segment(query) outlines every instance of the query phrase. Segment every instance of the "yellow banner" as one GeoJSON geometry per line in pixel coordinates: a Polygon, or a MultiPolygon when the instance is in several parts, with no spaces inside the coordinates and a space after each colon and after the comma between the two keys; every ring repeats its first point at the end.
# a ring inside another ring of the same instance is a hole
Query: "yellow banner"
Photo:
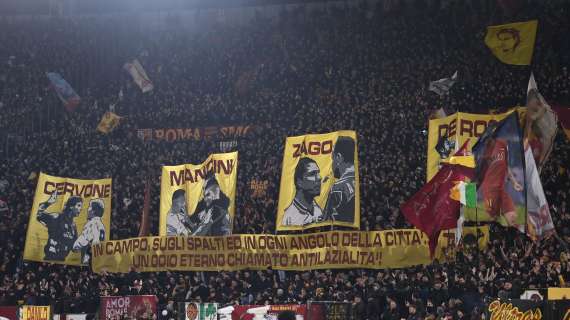
{"type": "Polygon", "coordinates": [[[23,259],[33,261],[43,261],[62,264],[75,265],[88,265],[90,260],[90,251],[91,245],[109,239],[112,189],[112,179],[85,180],[55,177],[40,172],[28,226],[23,259]]]}
{"type": "Polygon", "coordinates": [[[105,134],[107,134],[115,129],[119,124],[122,117],[119,116],[112,112],[108,111],[103,116],[100,121],[100,122],[97,127],[97,130],[105,134]]]}
{"type": "Polygon", "coordinates": [[[487,27],[487,33],[485,39],[485,43],[496,57],[502,62],[506,64],[519,65],[530,65],[532,59],[538,22],[536,19],[531,21],[507,24],[487,27]]]}
{"type": "Polygon", "coordinates": [[[566,300],[570,299],[570,288],[562,288],[550,287],[552,288],[548,288],[547,294],[548,298],[548,300],[566,300]]]}
{"type": "Polygon", "coordinates": [[[164,166],[162,170],[161,187],[160,220],[160,236],[186,236],[190,235],[203,236],[222,236],[232,234],[232,225],[235,209],[235,199],[237,178],[238,152],[218,154],[211,154],[206,161],[198,165],[189,164],[174,166],[164,166]]]}
{"type": "MultiPolygon", "coordinates": [[[[258,234],[254,235],[236,235],[221,237],[153,237],[135,238],[105,242],[93,246],[93,271],[97,273],[106,272],[149,272],[170,270],[187,271],[231,271],[248,269],[253,270],[264,270],[269,267],[280,270],[307,270],[337,268],[365,268],[374,269],[399,268],[432,263],[429,254],[427,235],[416,229],[398,229],[394,230],[368,232],[354,231],[335,231],[309,234],[287,235],[258,234]]],[[[440,239],[441,245],[445,247],[449,244],[442,233],[440,239]]],[[[448,256],[440,256],[440,261],[450,261],[448,256]]]]}
{"type": "MultiPolygon", "coordinates": [[[[468,140],[467,150],[471,152],[472,148],[486,129],[490,122],[496,122],[500,121],[513,111],[510,111],[505,113],[489,115],[484,114],[456,113],[444,118],[429,120],[428,137],[427,164],[427,181],[429,182],[433,177],[439,171],[440,163],[450,159],[457,150],[468,140]]],[[[519,113],[520,118],[523,119],[526,109],[518,107],[516,109],[519,113]]]]}
{"type": "Polygon", "coordinates": [[[25,305],[20,308],[20,315],[19,319],[22,320],[50,320],[51,318],[51,313],[50,306],[29,306],[25,305]]]}
{"type": "Polygon", "coordinates": [[[357,144],[356,131],[338,131],[330,133],[306,135],[287,138],[284,152],[276,226],[277,231],[288,230],[297,230],[328,225],[336,225],[360,228],[360,201],[357,144]]]}

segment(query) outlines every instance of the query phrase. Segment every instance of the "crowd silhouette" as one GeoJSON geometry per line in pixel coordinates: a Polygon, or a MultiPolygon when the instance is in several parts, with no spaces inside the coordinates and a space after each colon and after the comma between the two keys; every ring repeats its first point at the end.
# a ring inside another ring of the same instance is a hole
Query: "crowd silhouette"
{"type": "Polygon", "coordinates": [[[361,230],[381,230],[409,227],[398,207],[426,182],[427,119],[432,110],[442,107],[449,113],[457,111],[480,113],[525,104],[527,79],[533,70],[542,94],[550,103],[570,104],[570,42],[564,39],[570,31],[570,5],[566,2],[531,2],[509,17],[492,1],[458,1],[450,3],[415,1],[413,5],[375,6],[363,3],[353,7],[311,11],[303,7],[281,12],[278,20],[257,16],[244,25],[215,24],[197,33],[180,29],[176,20],[151,34],[141,30],[134,19],[106,16],[0,21],[0,50],[0,179],[0,305],[54,305],[56,313],[95,313],[101,295],[157,294],[162,307],[172,311],[174,302],[191,301],[249,304],[304,303],[310,301],[350,301],[355,319],[477,319],[488,298],[518,298],[525,289],[564,285],[570,274],[568,243],[570,239],[570,142],[559,132],[551,157],[540,173],[558,236],[535,243],[516,231],[491,224],[491,240],[487,251],[462,250],[454,262],[394,270],[319,270],[303,272],[251,271],[227,272],[171,272],[114,274],[93,274],[91,269],[22,261],[22,253],[38,172],[77,178],[113,178],[112,240],[138,236],[146,178],[151,180],[151,234],[158,235],[158,221],[161,165],[202,162],[211,153],[221,151],[221,143],[230,141],[240,158],[233,233],[274,233],[283,146],[287,136],[355,129],[358,137],[361,185],[361,230]],[[483,43],[486,25],[531,19],[540,20],[532,67],[507,66],[496,60],[483,43]],[[248,124],[253,128],[245,137],[221,139],[193,139],[171,142],[139,139],[137,128],[197,128],[248,124]],[[48,83],[45,72],[59,72],[82,98],[77,111],[67,112],[48,83]],[[155,88],[144,95],[121,66],[134,57],[141,61],[155,88]],[[111,106],[124,118],[119,127],[106,136],[94,130],[103,114],[111,106]],[[448,96],[439,96],[427,90],[428,82],[453,74],[457,70],[460,77],[448,96]],[[264,192],[251,188],[260,181],[264,192]]]}

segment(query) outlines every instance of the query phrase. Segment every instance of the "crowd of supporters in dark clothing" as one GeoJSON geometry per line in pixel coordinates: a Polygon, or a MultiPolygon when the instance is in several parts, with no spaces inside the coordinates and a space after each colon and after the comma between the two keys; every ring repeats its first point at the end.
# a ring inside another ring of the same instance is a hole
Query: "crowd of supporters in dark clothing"
{"type": "Polygon", "coordinates": [[[95,312],[101,295],[155,294],[163,307],[179,301],[255,304],[305,303],[310,300],[351,302],[356,319],[478,319],[484,302],[493,297],[518,298],[525,289],[564,286],[570,275],[567,245],[570,241],[570,144],[561,131],[541,176],[558,236],[535,243],[516,231],[492,225],[489,248],[480,254],[473,250],[460,251],[455,261],[395,270],[317,270],[305,272],[252,271],[230,272],[171,272],[112,274],[93,274],[91,269],[22,261],[22,253],[38,172],[77,178],[113,178],[112,240],[138,236],[146,177],[151,178],[151,233],[157,235],[161,165],[203,162],[210,153],[222,151],[220,142],[237,143],[240,161],[233,233],[274,233],[282,155],[285,136],[355,129],[358,136],[361,185],[361,230],[381,230],[409,227],[398,207],[425,183],[428,115],[435,109],[481,113],[525,104],[527,82],[532,69],[542,94],[550,103],[570,104],[570,40],[570,6],[567,2],[535,1],[508,15],[493,1],[415,2],[412,6],[393,1],[393,8],[368,4],[309,11],[302,7],[268,18],[260,14],[245,24],[212,23],[202,30],[185,30],[175,16],[164,26],[149,33],[138,19],[110,16],[24,20],[1,19],[0,39],[0,251],[0,305],[53,304],[57,312],[95,312]],[[532,67],[501,64],[484,45],[485,26],[533,18],[540,20],[532,67]],[[175,141],[142,141],[136,131],[141,128],[187,128],[245,125],[255,128],[245,137],[175,141]],[[49,85],[45,72],[59,72],[82,98],[76,112],[67,112],[49,85]],[[121,67],[128,59],[139,58],[156,88],[144,95],[121,67]],[[116,130],[105,136],[94,129],[111,104],[124,119],[116,130]],[[428,81],[450,76],[457,70],[460,77],[448,96],[441,97],[427,90],[428,81]],[[263,189],[255,194],[251,186],[259,181],[263,189]]]}

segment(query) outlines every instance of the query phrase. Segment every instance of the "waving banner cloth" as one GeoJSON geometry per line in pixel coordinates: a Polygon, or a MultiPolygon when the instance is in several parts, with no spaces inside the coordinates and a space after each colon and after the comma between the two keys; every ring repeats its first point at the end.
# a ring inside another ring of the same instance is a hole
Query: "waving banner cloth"
{"type": "Polygon", "coordinates": [[[143,93],[145,93],[153,90],[154,86],[147,75],[143,67],[137,59],[133,60],[128,62],[124,64],[123,68],[130,74],[134,81],[139,87],[143,93]]]}
{"type": "Polygon", "coordinates": [[[524,125],[525,138],[527,138],[535,159],[535,163],[539,174],[542,168],[548,159],[553,147],[557,132],[557,127],[558,117],[539,91],[533,74],[531,72],[527,90],[527,110],[524,125]]]}
{"type": "Polygon", "coordinates": [[[58,96],[68,111],[73,111],[79,104],[81,99],[65,79],[58,73],[48,72],[46,74],[58,96]]]}
{"type": "Polygon", "coordinates": [[[327,225],[335,225],[360,228],[360,202],[357,143],[356,132],[352,131],[338,131],[325,134],[312,134],[287,138],[284,152],[276,226],[277,231],[288,230],[298,230],[327,225]]]}
{"type": "MultiPolygon", "coordinates": [[[[182,271],[208,271],[265,270],[269,267],[278,270],[297,270],[366,268],[371,269],[404,268],[411,266],[428,264],[432,262],[429,253],[427,236],[418,229],[393,229],[395,230],[365,232],[357,231],[337,231],[295,235],[245,234],[216,237],[145,237],[103,242],[93,246],[93,271],[97,273],[106,272],[147,272],[175,270],[182,271]]],[[[454,238],[454,230],[440,233],[440,251],[435,257],[441,262],[449,262],[455,251],[454,238]]],[[[485,247],[483,241],[488,241],[488,227],[479,227],[477,232],[480,236],[481,251],[485,247]]],[[[466,234],[472,233],[471,227],[466,227],[466,234]]],[[[463,238],[466,244],[474,241],[463,238]]]]}
{"type": "MultiPolygon", "coordinates": [[[[508,116],[512,111],[500,114],[485,114],[455,113],[447,117],[429,120],[428,137],[427,164],[427,181],[430,181],[440,168],[442,162],[450,162],[451,158],[458,149],[465,145],[467,153],[470,153],[473,147],[490,123],[498,122],[508,116]],[[468,141],[467,145],[464,144],[468,141]]],[[[523,117],[526,112],[526,108],[516,108],[517,112],[523,117]]]]}
{"type": "Polygon", "coordinates": [[[111,179],[85,180],[56,177],[40,173],[28,226],[24,252],[24,260],[47,262],[72,265],[89,265],[91,245],[109,239],[111,209],[112,185],[111,179]]]}
{"type": "Polygon", "coordinates": [[[538,23],[536,19],[531,21],[492,26],[487,26],[487,33],[485,39],[485,43],[496,57],[502,62],[506,64],[519,65],[531,65],[538,23]]]}
{"type": "Polygon", "coordinates": [[[441,96],[449,93],[449,92],[451,88],[455,83],[457,79],[458,72],[456,71],[451,78],[444,78],[434,81],[430,82],[428,89],[433,92],[441,96]]]}
{"type": "Polygon", "coordinates": [[[222,236],[231,234],[235,207],[235,201],[237,178],[238,152],[218,154],[211,154],[207,160],[198,165],[190,164],[174,166],[166,166],[162,168],[160,214],[160,235],[174,236],[179,235],[222,236]]]}
{"type": "Polygon", "coordinates": [[[100,121],[100,122],[97,127],[97,130],[102,133],[107,134],[114,130],[119,124],[122,117],[121,117],[116,114],[112,112],[108,111],[103,116],[100,121]]]}
{"type": "Polygon", "coordinates": [[[436,174],[434,178],[427,183],[415,194],[407,201],[401,205],[401,210],[407,221],[427,234],[430,241],[429,245],[431,255],[434,255],[441,229],[442,230],[451,229],[456,227],[461,204],[452,198],[451,193],[455,185],[461,182],[470,182],[474,175],[474,169],[458,165],[444,165],[444,167],[436,174]]]}
{"type": "Polygon", "coordinates": [[[473,210],[466,208],[465,213],[466,220],[473,221],[498,221],[501,225],[514,227],[525,233],[527,211],[526,200],[526,191],[525,160],[522,137],[518,114],[514,112],[497,124],[490,125],[474,147],[473,152],[476,162],[476,177],[478,184],[478,207],[473,210]]]}
{"type": "Polygon", "coordinates": [[[533,155],[530,145],[526,144],[525,147],[525,157],[526,169],[525,171],[527,187],[527,225],[526,232],[529,237],[534,240],[540,240],[548,237],[556,232],[551,215],[548,204],[533,155]]]}

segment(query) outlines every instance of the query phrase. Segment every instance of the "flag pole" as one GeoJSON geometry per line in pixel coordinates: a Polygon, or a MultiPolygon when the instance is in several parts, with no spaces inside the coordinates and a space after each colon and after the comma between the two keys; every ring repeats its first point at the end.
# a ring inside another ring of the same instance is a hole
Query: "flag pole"
{"type": "MultiPolygon", "coordinates": [[[[475,213],[476,223],[475,227],[476,241],[476,251],[477,251],[476,255],[477,267],[476,265],[477,270],[480,270],[480,257],[479,238],[479,230],[478,211],[478,205],[477,200],[476,200],[474,208],[475,208],[475,213]]],[[[480,284],[480,278],[482,277],[477,276],[477,284],[478,288],[480,284]]]]}

